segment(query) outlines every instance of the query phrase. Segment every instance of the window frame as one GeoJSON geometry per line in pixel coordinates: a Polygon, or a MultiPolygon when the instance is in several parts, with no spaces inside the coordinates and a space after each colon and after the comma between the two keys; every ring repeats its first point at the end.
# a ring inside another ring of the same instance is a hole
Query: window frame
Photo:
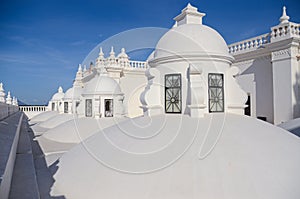
{"type": "Polygon", "coordinates": [[[68,102],[64,102],[64,113],[68,113],[68,109],[69,103],[68,102]]]}
{"type": "Polygon", "coordinates": [[[182,112],[182,81],[181,74],[179,73],[174,73],[172,74],[165,74],[165,86],[164,84],[165,90],[165,97],[164,101],[165,105],[164,110],[165,108],[165,113],[170,114],[181,114],[182,112]],[[174,112],[174,109],[172,112],[168,111],[167,104],[167,90],[169,89],[179,89],[179,93],[180,97],[179,96],[178,102],[180,103],[178,109],[179,107],[179,112],[174,112]],[[167,83],[168,77],[172,77],[170,76],[178,76],[179,78],[179,86],[173,87],[167,87],[167,83]]]}
{"type": "Polygon", "coordinates": [[[104,99],[104,116],[107,117],[113,117],[114,113],[114,112],[113,109],[114,111],[113,106],[113,99],[104,99]],[[106,103],[109,102],[110,102],[110,107],[111,111],[110,109],[111,115],[108,115],[106,109],[106,103]]]}
{"type": "Polygon", "coordinates": [[[224,74],[220,73],[208,73],[208,100],[209,108],[208,106],[209,112],[210,113],[220,113],[225,112],[225,98],[224,93],[225,95],[224,90],[224,74]],[[221,89],[222,97],[222,110],[215,110],[217,111],[212,110],[211,101],[212,100],[214,99],[211,99],[210,94],[212,88],[219,89],[221,89]],[[216,86],[218,85],[211,86],[210,83],[212,78],[209,77],[214,75],[221,76],[222,84],[222,86],[216,86]]]}
{"type": "Polygon", "coordinates": [[[92,99],[86,99],[85,102],[85,116],[88,117],[92,117],[93,115],[93,103],[92,99]],[[91,106],[90,108],[92,109],[88,112],[88,101],[91,106]]]}

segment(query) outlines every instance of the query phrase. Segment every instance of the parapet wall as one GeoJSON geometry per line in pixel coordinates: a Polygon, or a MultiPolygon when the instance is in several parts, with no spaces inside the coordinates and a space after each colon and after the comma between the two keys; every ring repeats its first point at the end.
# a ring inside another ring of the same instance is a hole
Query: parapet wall
{"type": "Polygon", "coordinates": [[[4,103],[0,102],[0,120],[1,120],[9,116],[18,111],[19,111],[19,110],[18,106],[12,105],[11,105],[4,103]]]}
{"type": "Polygon", "coordinates": [[[1,148],[0,159],[0,198],[3,199],[8,199],[11,184],[14,167],[16,156],[17,147],[18,143],[21,126],[23,115],[23,114],[19,112],[19,113],[13,115],[1,121],[0,126],[0,144],[1,148]]]}

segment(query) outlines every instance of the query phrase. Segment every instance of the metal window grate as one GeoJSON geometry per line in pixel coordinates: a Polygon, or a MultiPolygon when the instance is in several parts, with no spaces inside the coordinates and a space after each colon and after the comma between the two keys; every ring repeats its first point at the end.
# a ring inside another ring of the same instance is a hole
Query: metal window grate
{"type": "Polygon", "coordinates": [[[208,83],[209,101],[209,112],[224,112],[224,85],[223,74],[218,74],[210,73],[212,74],[208,74],[208,83]]]}
{"type": "Polygon", "coordinates": [[[182,109],[181,92],[181,74],[167,74],[169,75],[165,75],[165,112],[168,113],[181,113],[182,109]]]}

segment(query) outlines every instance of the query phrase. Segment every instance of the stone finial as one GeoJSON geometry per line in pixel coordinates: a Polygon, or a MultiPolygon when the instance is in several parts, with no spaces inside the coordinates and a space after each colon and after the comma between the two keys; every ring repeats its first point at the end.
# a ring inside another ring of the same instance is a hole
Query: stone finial
{"type": "Polygon", "coordinates": [[[18,106],[18,100],[19,99],[15,98],[15,105],[18,106]]]}
{"type": "Polygon", "coordinates": [[[128,67],[129,65],[129,58],[127,54],[126,53],[125,48],[123,48],[122,47],[121,52],[118,56],[118,61],[121,67],[128,67]]]}
{"type": "Polygon", "coordinates": [[[99,56],[100,56],[104,58],[104,54],[101,46],[100,48],[99,52],[99,56]]]}
{"type": "Polygon", "coordinates": [[[78,66],[78,71],[76,72],[82,72],[82,67],[80,63],[78,66]]]}
{"type": "Polygon", "coordinates": [[[16,100],[15,96],[13,96],[12,103],[12,105],[16,105],[16,100]]]}
{"type": "Polygon", "coordinates": [[[63,88],[60,86],[59,85],[58,92],[59,93],[63,93],[63,88]]]}
{"type": "Polygon", "coordinates": [[[177,26],[179,26],[185,24],[202,24],[202,18],[207,14],[198,12],[198,9],[190,4],[189,2],[188,4],[181,12],[181,14],[180,14],[173,19],[177,22],[177,26]]]}
{"type": "Polygon", "coordinates": [[[5,92],[3,87],[3,83],[0,83],[0,102],[5,103],[5,92]]]}
{"type": "Polygon", "coordinates": [[[113,46],[111,46],[110,56],[115,56],[115,54],[113,46]]]}
{"type": "Polygon", "coordinates": [[[287,23],[288,23],[290,18],[291,17],[287,16],[286,12],[286,8],[284,5],[283,8],[282,17],[281,15],[279,22],[280,20],[280,24],[287,23]]]}
{"type": "Polygon", "coordinates": [[[105,61],[104,53],[103,52],[102,47],[100,47],[99,52],[98,58],[96,60],[96,67],[100,68],[100,67],[104,65],[105,61]]]}
{"type": "Polygon", "coordinates": [[[83,72],[86,72],[87,70],[86,64],[85,66],[84,64],[83,72]]]}
{"type": "Polygon", "coordinates": [[[8,104],[12,104],[12,100],[11,95],[9,90],[8,92],[6,100],[7,105],[8,104]]]}
{"type": "Polygon", "coordinates": [[[113,65],[116,64],[116,59],[114,50],[113,45],[111,48],[110,55],[108,59],[109,60],[107,60],[109,65],[113,65]]]}
{"type": "Polygon", "coordinates": [[[122,57],[123,58],[128,58],[128,55],[127,55],[124,47],[123,49],[122,47],[121,52],[118,56],[118,58],[122,57]]]}

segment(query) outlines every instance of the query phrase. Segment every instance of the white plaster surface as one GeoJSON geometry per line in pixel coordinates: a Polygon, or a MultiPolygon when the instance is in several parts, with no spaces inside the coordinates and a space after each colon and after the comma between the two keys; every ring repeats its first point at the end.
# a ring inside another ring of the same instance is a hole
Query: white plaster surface
{"type": "Polygon", "coordinates": [[[91,118],[87,118],[83,117],[85,118],[77,118],[73,119],[61,124],[54,128],[50,129],[43,134],[42,137],[49,140],[64,143],[79,143],[89,137],[95,133],[113,125],[117,124],[126,119],[127,118],[103,118],[97,119],[91,118]]]}
{"type": "Polygon", "coordinates": [[[40,114],[35,116],[30,119],[29,124],[34,124],[36,123],[45,121],[52,117],[57,115],[59,113],[55,111],[45,111],[47,112],[40,113],[40,114]]]}
{"type": "Polygon", "coordinates": [[[51,193],[55,195],[63,195],[67,198],[140,198],[161,198],[165,199],[190,198],[252,198],[261,199],[270,198],[274,199],[281,198],[298,199],[300,194],[299,188],[300,178],[296,175],[299,171],[300,165],[300,139],[284,130],[253,118],[231,114],[209,114],[202,118],[192,118],[185,115],[161,115],[150,118],[146,117],[136,118],[106,129],[92,136],[66,153],[60,158],[57,171],[54,176],[55,180],[51,193]]]}
{"type": "Polygon", "coordinates": [[[64,114],[59,114],[54,116],[54,117],[49,118],[49,119],[38,124],[38,126],[45,128],[53,128],[69,120],[73,119],[78,116],[71,114],[66,114],[62,113],[64,114]]]}

